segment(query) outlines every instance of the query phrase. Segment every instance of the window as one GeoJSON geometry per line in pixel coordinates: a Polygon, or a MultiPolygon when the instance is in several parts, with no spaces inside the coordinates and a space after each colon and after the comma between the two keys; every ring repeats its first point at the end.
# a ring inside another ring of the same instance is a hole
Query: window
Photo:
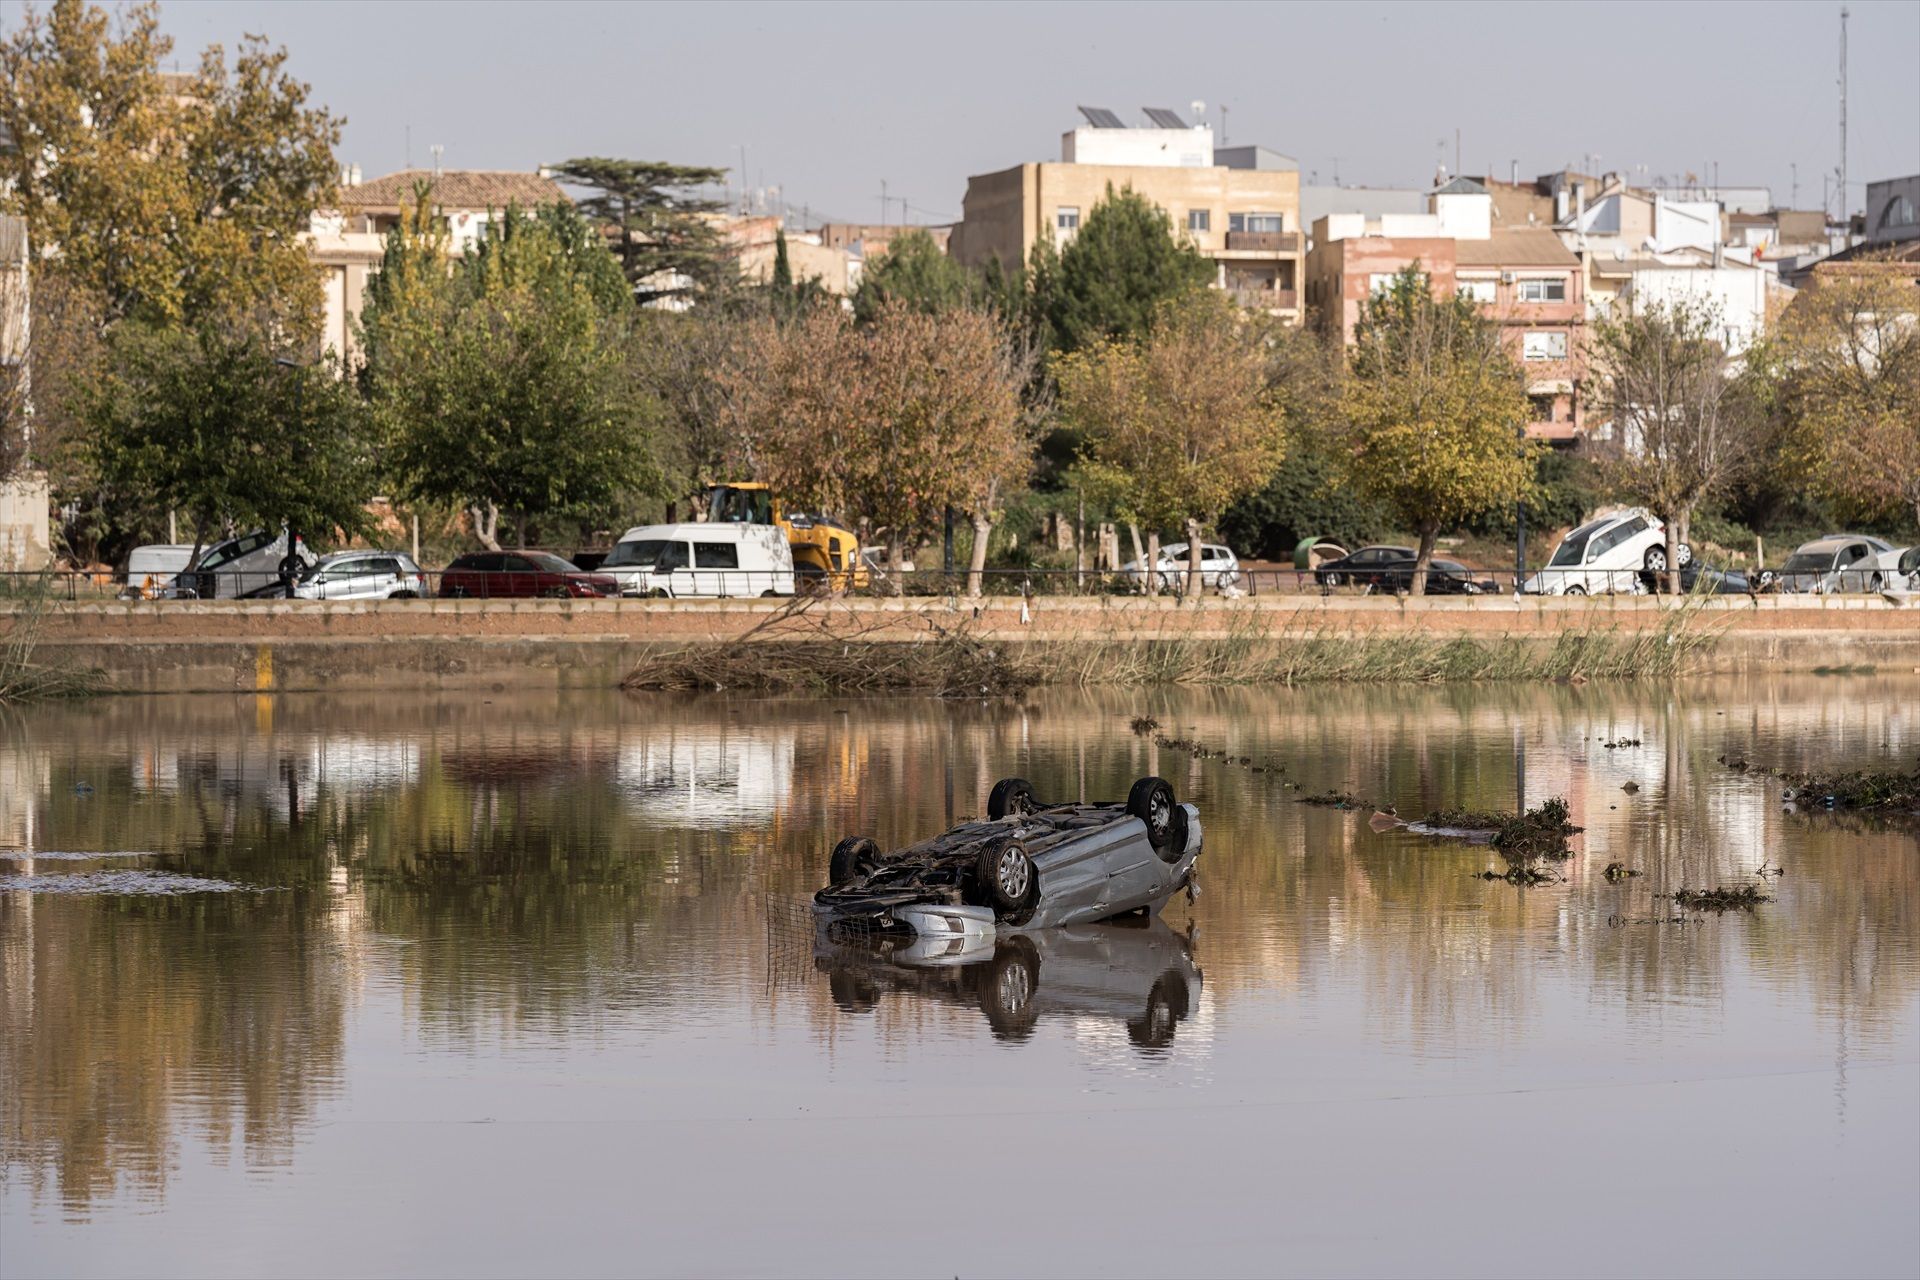
{"type": "Polygon", "coordinates": [[[1056,211],[1056,226],[1059,231],[1068,232],[1076,230],[1080,223],[1080,212],[1077,206],[1059,206],[1056,211]]]}
{"type": "Polygon", "coordinates": [[[1390,292],[1397,278],[1397,273],[1377,273],[1371,273],[1369,290],[1370,296],[1377,297],[1390,292]]]}
{"type": "Polygon", "coordinates": [[[1567,359],[1567,335],[1563,332],[1526,332],[1523,338],[1523,359],[1527,361],[1562,360],[1567,359]]]}
{"type": "Polygon", "coordinates": [[[1496,301],[1496,281],[1492,279],[1460,279],[1457,283],[1456,289],[1458,296],[1479,304],[1490,304],[1496,301]]]}
{"type": "Polygon", "coordinates": [[[638,539],[619,543],[602,563],[602,568],[632,568],[653,566],[666,542],[658,539],[638,539]]]}
{"type": "Polygon", "coordinates": [[[1283,231],[1283,215],[1278,213],[1246,212],[1238,212],[1229,214],[1229,232],[1268,232],[1277,233],[1283,231]]]}
{"type": "Polygon", "coordinates": [[[1538,422],[1552,422],[1554,415],[1554,398],[1550,395],[1529,395],[1531,420],[1538,422]]]}
{"type": "Polygon", "coordinates": [[[1191,232],[1210,232],[1210,210],[1204,209],[1189,209],[1187,216],[1187,229],[1191,232]]]}
{"type": "Polygon", "coordinates": [[[688,543],[674,541],[663,544],[654,562],[655,572],[677,569],[686,569],[689,565],[688,543]]]}
{"type": "Polygon", "coordinates": [[[738,569],[738,545],[731,543],[695,542],[693,545],[694,567],[705,569],[738,569]]]}
{"type": "Polygon", "coordinates": [[[1564,278],[1557,279],[1523,279],[1517,283],[1518,301],[1531,303],[1562,302],[1567,298],[1567,286],[1564,278]]]}

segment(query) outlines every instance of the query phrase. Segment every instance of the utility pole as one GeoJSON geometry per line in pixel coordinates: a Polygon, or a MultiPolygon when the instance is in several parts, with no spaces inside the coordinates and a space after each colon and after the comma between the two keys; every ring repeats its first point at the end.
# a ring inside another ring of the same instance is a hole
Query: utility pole
{"type": "Polygon", "coordinates": [[[1798,193],[1797,162],[1790,162],[1791,184],[1791,190],[1789,208],[1798,208],[1798,193]]]}
{"type": "Polygon", "coordinates": [[[1840,12],[1839,101],[1839,132],[1840,148],[1837,175],[1840,217],[1845,243],[1850,247],[1851,239],[1847,181],[1847,111],[1848,103],[1847,30],[1849,11],[1844,5],[1840,12]]]}
{"type": "Polygon", "coordinates": [[[889,205],[887,192],[888,184],[884,177],[881,181],[881,194],[880,198],[882,217],[882,227],[888,226],[888,209],[889,205]]]}
{"type": "Polygon", "coordinates": [[[1221,122],[1219,144],[1224,147],[1227,142],[1227,136],[1228,108],[1224,103],[1219,106],[1221,122]]]}

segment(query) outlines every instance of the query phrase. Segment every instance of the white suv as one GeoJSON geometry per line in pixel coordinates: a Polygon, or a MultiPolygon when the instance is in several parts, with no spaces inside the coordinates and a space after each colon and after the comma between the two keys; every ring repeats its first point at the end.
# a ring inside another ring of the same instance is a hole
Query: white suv
{"type": "MultiPolygon", "coordinates": [[[[1203,588],[1223,590],[1237,583],[1240,575],[1237,557],[1228,547],[1215,544],[1202,544],[1201,581],[1203,588]]],[[[1174,591],[1184,589],[1188,565],[1188,544],[1181,542],[1161,546],[1157,563],[1160,591],[1174,591]]],[[[1143,583],[1147,577],[1143,560],[1136,559],[1122,566],[1121,573],[1143,583]]]]}
{"type": "MultiPolygon", "coordinates": [[[[1523,587],[1524,593],[1546,595],[1637,594],[1645,591],[1641,573],[1664,573],[1667,568],[1664,523],[1643,509],[1628,509],[1598,518],[1573,530],[1559,544],[1545,567],[1528,579],[1523,587]]],[[[1691,550],[1683,543],[1678,550],[1682,568],[1691,562],[1691,550]]]]}

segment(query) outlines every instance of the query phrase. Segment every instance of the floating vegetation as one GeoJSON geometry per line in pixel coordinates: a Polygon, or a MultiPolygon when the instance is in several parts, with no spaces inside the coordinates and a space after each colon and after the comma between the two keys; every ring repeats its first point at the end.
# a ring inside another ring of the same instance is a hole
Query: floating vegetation
{"type": "Polygon", "coordinates": [[[1623,737],[1613,741],[1606,741],[1601,744],[1603,748],[1608,750],[1638,747],[1643,745],[1640,739],[1623,737]]]}
{"type": "Polygon", "coordinates": [[[1299,797],[1297,803],[1308,805],[1333,808],[1341,810],[1351,810],[1371,807],[1366,801],[1349,793],[1330,789],[1322,793],[1299,797]]]}
{"type": "Polygon", "coordinates": [[[1520,865],[1513,865],[1505,872],[1490,870],[1478,874],[1476,878],[1486,881],[1503,881],[1521,887],[1530,887],[1541,884],[1558,881],[1560,877],[1554,873],[1535,867],[1520,865]]]}
{"type": "Polygon", "coordinates": [[[1603,872],[1604,878],[1611,883],[1618,883],[1644,874],[1641,870],[1627,867],[1624,863],[1617,861],[1608,863],[1603,872]]]}
{"type": "Polygon", "coordinates": [[[0,877],[0,892],[22,892],[51,895],[123,896],[174,896],[203,893],[227,893],[261,891],[256,887],[220,880],[167,872],[130,870],[0,877]]]}
{"type": "Polygon", "coordinates": [[[1157,747],[1185,753],[1197,759],[1211,760],[1246,769],[1253,773],[1285,772],[1285,765],[1275,762],[1256,763],[1250,755],[1240,755],[1202,743],[1197,740],[1170,736],[1158,732],[1159,722],[1151,716],[1139,716],[1130,721],[1130,728],[1136,735],[1150,736],[1157,747]]]}
{"type": "Polygon", "coordinates": [[[1722,754],[1717,761],[1733,771],[1777,778],[1785,784],[1782,799],[1805,809],[1841,809],[1884,812],[1920,812],[1920,767],[1911,772],[1887,770],[1859,770],[1844,772],[1788,771],[1722,754]]]}
{"type": "Polygon", "coordinates": [[[157,855],[150,851],[58,851],[0,850],[0,862],[48,861],[61,862],[96,861],[152,857],[157,855]]]}
{"type": "Polygon", "coordinates": [[[1461,810],[1437,810],[1429,813],[1416,825],[1429,828],[1468,831],[1494,831],[1502,827],[1513,815],[1498,812],[1461,810]]]}
{"type": "Polygon", "coordinates": [[[1635,781],[1630,779],[1621,785],[1621,790],[1628,794],[1635,794],[1641,789],[1639,784],[1635,781]]]}
{"type": "Polygon", "coordinates": [[[1667,896],[1678,906],[1687,910],[1723,912],[1733,910],[1753,910],[1757,905],[1776,901],[1754,885],[1745,885],[1734,888],[1721,887],[1709,890],[1694,890],[1682,888],[1667,896]]]}
{"type": "Polygon", "coordinates": [[[1149,715],[1135,716],[1130,722],[1130,729],[1137,736],[1153,736],[1160,727],[1160,723],[1156,718],[1149,715]]]}
{"type": "Polygon", "coordinates": [[[1512,865],[1529,864],[1537,859],[1564,860],[1572,855],[1566,844],[1568,837],[1583,830],[1569,821],[1569,806],[1564,798],[1554,797],[1521,815],[1507,818],[1493,837],[1492,844],[1512,865]]]}

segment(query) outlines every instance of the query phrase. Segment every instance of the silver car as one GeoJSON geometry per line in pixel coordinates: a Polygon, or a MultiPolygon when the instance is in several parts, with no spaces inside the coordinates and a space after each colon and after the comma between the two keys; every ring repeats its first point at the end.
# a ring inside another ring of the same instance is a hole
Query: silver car
{"type": "Polygon", "coordinates": [[[293,585],[292,594],[295,598],[335,600],[352,599],[410,599],[430,595],[426,574],[411,557],[403,553],[379,551],[349,551],[328,555],[303,572],[293,585]]]}
{"type": "MultiPolygon", "coordinates": [[[[276,535],[265,530],[256,530],[203,548],[194,565],[176,575],[171,593],[177,598],[193,599],[240,598],[254,593],[277,590],[283,582],[279,568],[288,557],[288,536],[284,530],[276,535]]],[[[295,552],[302,563],[312,564],[312,555],[300,544],[295,552]]]]}
{"type": "Polygon", "coordinates": [[[1827,536],[1804,544],[1784,563],[1777,576],[1779,589],[1786,592],[1804,594],[1829,594],[1883,590],[1898,571],[1881,565],[1882,556],[1893,549],[1885,541],[1867,535],[1843,534],[1827,536]]]}
{"type": "Polygon", "coordinates": [[[980,943],[1002,933],[1106,920],[1138,911],[1157,912],[1174,892],[1188,885],[1203,841],[1197,808],[1177,803],[1169,783],[1151,776],[1135,782],[1125,803],[1040,803],[1025,779],[1003,779],[990,792],[987,819],[964,823],[939,836],[888,854],[864,836],[842,839],[829,860],[829,884],[814,897],[815,914],[830,928],[980,943]]]}

